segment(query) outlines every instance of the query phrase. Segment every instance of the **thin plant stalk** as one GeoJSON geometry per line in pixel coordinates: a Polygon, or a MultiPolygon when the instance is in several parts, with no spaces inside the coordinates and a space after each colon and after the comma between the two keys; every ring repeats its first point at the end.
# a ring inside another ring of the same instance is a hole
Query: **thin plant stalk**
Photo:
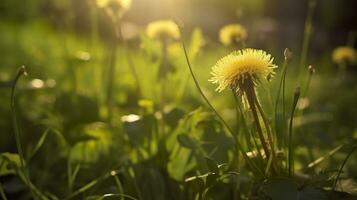
{"type": "Polygon", "coordinates": [[[238,111],[241,115],[241,122],[238,122],[238,124],[242,124],[246,142],[248,147],[248,150],[253,152],[253,148],[251,148],[253,145],[250,140],[251,138],[253,139],[254,147],[255,147],[257,151],[257,155],[262,161],[263,159],[263,157],[259,149],[260,149],[257,142],[255,138],[252,134],[248,129],[247,123],[244,115],[243,110],[240,103],[238,101],[237,93],[232,90],[233,95],[236,103],[237,113],[238,111]]]}
{"type": "MultiPolygon", "coordinates": [[[[99,24],[98,11],[95,0],[91,0],[90,2],[89,0],[90,6],[90,16],[91,24],[90,22],[91,30],[91,36],[90,49],[91,53],[95,55],[96,57],[98,54],[98,48],[96,44],[99,40],[99,30],[98,26],[99,24]]],[[[101,106],[102,102],[102,72],[99,66],[94,66],[93,69],[93,76],[95,80],[93,81],[95,89],[96,96],[98,99],[98,106],[101,106]]]]}
{"type": "Polygon", "coordinates": [[[119,39],[123,42],[124,49],[126,56],[126,57],[128,61],[128,65],[134,79],[136,84],[137,94],[138,92],[140,98],[142,95],[142,91],[141,89],[139,76],[138,74],[134,63],[132,57],[129,47],[128,42],[123,38],[122,27],[121,23],[119,23],[118,28],[119,35],[119,39]]]}
{"type": "Polygon", "coordinates": [[[309,169],[313,168],[325,160],[333,155],[340,150],[346,145],[343,144],[341,145],[340,145],[328,152],[326,155],[322,156],[319,158],[308,164],[307,168],[309,169]]]}
{"type": "Polygon", "coordinates": [[[160,99],[160,105],[161,121],[160,126],[161,130],[161,134],[165,137],[166,137],[165,130],[165,110],[164,112],[166,101],[166,86],[167,82],[166,77],[166,71],[168,67],[167,64],[167,43],[168,42],[164,41],[162,43],[162,51],[163,55],[160,68],[159,71],[158,77],[160,80],[160,94],[161,92],[160,99]],[[164,70],[163,74],[161,74],[161,70],[164,70]]]}
{"type": "MultiPolygon", "coordinates": [[[[282,68],[282,76],[281,76],[279,85],[277,95],[275,102],[274,112],[275,116],[275,129],[277,133],[278,129],[277,127],[279,123],[278,118],[278,107],[280,99],[282,90],[283,91],[282,98],[283,105],[282,103],[283,110],[283,114],[284,127],[285,129],[285,80],[287,79],[285,79],[287,71],[288,60],[286,59],[285,58],[282,68]]],[[[286,141],[286,137],[284,137],[282,141],[283,141],[282,147],[283,146],[287,143],[286,141]]]]}
{"type": "MultiPolygon", "coordinates": [[[[271,130],[271,128],[269,125],[268,120],[258,100],[256,99],[256,105],[263,120],[264,125],[266,130],[267,130],[268,142],[270,146],[270,155],[268,160],[268,164],[266,169],[266,173],[269,171],[270,167],[273,167],[273,170],[277,170],[277,168],[275,160],[275,147],[273,137],[271,130]]],[[[254,97],[256,98],[258,97],[254,97]]]]}
{"type": "Polygon", "coordinates": [[[77,164],[74,170],[72,170],[72,167],[70,162],[68,159],[67,164],[67,175],[68,179],[67,177],[68,191],[71,192],[72,192],[73,186],[74,183],[77,175],[80,169],[80,164],[77,164]]]}
{"type": "MultiPolygon", "coordinates": [[[[26,70],[24,66],[22,66],[18,71],[13,83],[11,93],[11,105],[12,117],[13,125],[15,136],[16,147],[20,158],[20,161],[21,169],[25,171],[25,160],[22,146],[21,141],[21,136],[18,122],[17,117],[15,105],[15,94],[16,86],[18,81],[22,76],[26,76],[27,74],[26,70]]],[[[26,171],[25,174],[25,179],[28,184],[29,180],[26,171]]]]}
{"type": "Polygon", "coordinates": [[[300,62],[299,67],[299,76],[300,74],[302,69],[306,64],[307,57],[308,53],[310,40],[313,26],[312,19],[313,21],[313,16],[316,5],[316,0],[309,0],[308,5],[308,10],[307,17],[305,23],[304,31],[303,42],[302,46],[300,62]]]}
{"type": "Polygon", "coordinates": [[[307,81],[303,95],[303,97],[306,97],[308,93],[310,87],[314,72],[315,72],[315,69],[310,65],[308,69],[308,76],[307,81]]]}
{"type": "MultiPolygon", "coordinates": [[[[243,126],[245,126],[245,121],[244,116],[242,112],[240,112],[240,107],[238,101],[238,99],[234,90],[230,90],[232,91],[235,102],[236,116],[236,130],[237,138],[239,135],[239,130],[240,126],[239,125],[240,119],[239,121],[240,116],[239,116],[241,113],[242,120],[244,124],[243,126]]],[[[240,174],[238,174],[236,180],[237,180],[237,184],[235,184],[233,195],[234,195],[234,199],[237,199],[238,195],[239,197],[240,184],[240,174]]],[[[237,171],[240,171],[241,164],[240,160],[239,151],[237,153],[237,171]]],[[[243,134],[244,134],[248,148],[249,151],[251,151],[249,143],[249,138],[245,131],[243,134]]]]}
{"type": "Polygon", "coordinates": [[[270,126],[269,125],[268,120],[258,100],[256,96],[254,97],[255,99],[256,105],[257,107],[264,124],[265,128],[267,132],[267,136],[268,140],[271,150],[273,153],[274,155],[274,143],[272,135],[270,126]]]}
{"type": "Polygon", "coordinates": [[[91,181],[85,185],[81,187],[69,195],[62,199],[67,200],[72,199],[78,195],[89,190],[90,189],[101,182],[107,179],[114,174],[116,174],[118,170],[114,170],[109,173],[107,173],[91,181]]]}
{"type": "Polygon", "coordinates": [[[286,112],[286,107],[285,100],[286,94],[285,96],[286,92],[285,94],[286,88],[286,77],[287,71],[286,69],[283,75],[283,79],[282,92],[282,106],[283,128],[285,132],[287,128],[287,126],[286,119],[287,121],[286,112]]]}
{"type": "MultiPolygon", "coordinates": [[[[27,74],[26,70],[24,66],[22,66],[18,71],[18,72],[13,82],[11,92],[11,108],[13,125],[15,136],[16,148],[17,148],[20,159],[20,171],[23,173],[24,179],[25,184],[30,187],[29,188],[31,193],[34,198],[37,199],[36,191],[34,191],[25,165],[25,159],[23,149],[21,142],[21,135],[19,126],[17,116],[15,105],[15,94],[17,83],[22,76],[26,76],[27,74]]],[[[42,197],[40,193],[39,197],[42,197]]]]}
{"type": "MultiPolygon", "coordinates": [[[[120,196],[121,195],[125,194],[123,192],[123,188],[121,183],[116,173],[114,176],[113,175],[117,188],[118,191],[120,196]]],[[[120,200],[124,200],[125,199],[124,196],[121,196],[120,199],[120,200]]]]}
{"type": "Polygon", "coordinates": [[[110,59],[108,74],[107,94],[107,103],[108,121],[110,125],[112,122],[114,102],[114,98],[115,76],[116,71],[115,66],[117,50],[117,46],[114,41],[113,45],[112,43],[110,59]]]}
{"type": "Polygon", "coordinates": [[[3,188],[1,182],[0,183],[0,195],[3,200],[7,200],[7,197],[6,196],[3,188]]]}
{"type": "Polygon", "coordinates": [[[294,95],[294,97],[292,109],[290,119],[289,127],[288,148],[288,173],[290,177],[293,176],[294,172],[294,150],[292,136],[293,121],[294,115],[296,108],[296,106],[300,96],[300,88],[298,87],[295,92],[294,95]]]}
{"type": "MultiPolygon", "coordinates": [[[[196,87],[201,96],[209,107],[215,114],[223,124],[226,128],[233,138],[235,138],[234,132],[233,131],[226,122],[223,118],[217,111],[210,102],[206,96],[203,92],[201,88],[195,75],[194,75],[192,67],[189,59],[188,56],[185,44],[183,39],[181,37],[182,48],[183,46],[184,53],[189,70],[194,81],[196,87]]],[[[260,175],[264,176],[264,174],[248,156],[244,150],[242,146],[238,140],[235,140],[236,145],[235,146],[242,154],[244,159],[247,163],[253,169],[257,170],[258,173],[260,173],[260,175]]],[[[180,27],[181,36],[182,35],[182,31],[180,27]]]]}
{"type": "Polygon", "coordinates": [[[257,130],[259,138],[263,148],[264,152],[267,157],[269,157],[269,150],[268,145],[263,134],[262,128],[259,121],[258,113],[256,105],[257,104],[257,100],[255,97],[255,92],[251,80],[246,80],[248,83],[248,81],[252,84],[248,84],[251,86],[248,86],[246,91],[245,92],[249,106],[252,111],[253,117],[257,130]]]}
{"type": "MultiPolygon", "coordinates": [[[[305,88],[303,92],[302,97],[307,97],[308,93],[310,87],[314,72],[315,71],[313,67],[310,65],[308,69],[307,81],[305,87],[305,88]]],[[[306,141],[307,148],[308,154],[310,158],[310,160],[314,160],[314,154],[312,150],[311,143],[308,141],[306,141]]],[[[305,109],[302,109],[297,112],[298,117],[299,116],[305,115],[304,114],[305,109]]],[[[303,127],[297,131],[302,132],[304,128],[303,127]]]]}
{"type": "Polygon", "coordinates": [[[337,185],[337,183],[339,179],[345,165],[350,157],[354,152],[355,151],[357,150],[357,146],[355,146],[349,153],[344,160],[341,166],[340,167],[334,182],[333,186],[333,190],[335,190],[337,185]]]}
{"type": "MultiPolygon", "coordinates": [[[[239,134],[239,128],[241,127],[240,125],[242,124],[243,126],[245,138],[248,148],[250,143],[250,138],[248,134],[246,134],[247,130],[248,130],[245,118],[239,103],[237,95],[234,91],[235,90],[231,90],[234,98],[235,103],[236,117],[236,133],[239,134]],[[238,119],[241,119],[242,123],[240,123],[240,120],[238,119]]],[[[250,148],[249,151],[251,150],[250,148]]]]}

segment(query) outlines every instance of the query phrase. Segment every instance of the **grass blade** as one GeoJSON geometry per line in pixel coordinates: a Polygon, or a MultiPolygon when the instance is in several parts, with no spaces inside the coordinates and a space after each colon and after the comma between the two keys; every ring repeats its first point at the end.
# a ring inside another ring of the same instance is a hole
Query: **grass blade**
{"type": "Polygon", "coordinates": [[[300,87],[296,88],[294,95],[294,99],[291,113],[289,126],[289,130],[288,147],[289,145],[288,154],[288,170],[289,176],[292,176],[294,172],[294,157],[293,153],[294,151],[292,142],[292,135],[293,121],[294,115],[296,108],[296,106],[300,96],[300,87]]]}

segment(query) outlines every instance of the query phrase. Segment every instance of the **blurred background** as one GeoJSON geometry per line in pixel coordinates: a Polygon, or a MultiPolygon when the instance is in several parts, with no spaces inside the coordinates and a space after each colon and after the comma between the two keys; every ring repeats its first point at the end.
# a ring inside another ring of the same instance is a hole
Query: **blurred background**
{"type": "MultiPolygon", "coordinates": [[[[195,71],[205,93],[230,124],[234,124],[234,104],[228,93],[217,94],[214,90],[214,85],[208,82],[211,67],[221,57],[233,50],[219,44],[218,34],[221,27],[231,23],[241,23],[248,31],[247,46],[266,50],[275,57],[274,63],[281,66],[284,59],[283,50],[288,47],[293,53],[293,59],[288,69],[287,88],[287,106],[291,104],[294,89],[300,85],[304,90],[307,82],[312,81],[299,109],[304,116],[296,119],[298,165],[300,169],[340,145],[354,141],[357,137],[357,84],[357,63],[347,66],[345,75],[338,78],[339,70],[330,55],[337,46],[348,46],[356,48],[357,30],[357,0],[317,0],[312,13],[312,29],[308,52],[302,78],[297,76],[306,20],[309,10],[309,0],[132,0],[132,5],[121,21],[123,41],[116,40],[111,19],[102,9],[97,9],[95,0],[0,0],[0,152],[16,152],[10,108],[11,83],[19,67],[25,65],[29,74],[25,79],[19,82],[16,103],[22,131],[25,153],[34,148],[45,131],[50,128],[62,133],[47,141],[36,156],[26,155],[34,160],[29,167],[34,181],[38,186],[59,195],[70,194],[71,189],[58,187],[50,180],[57,179],[54,173],[66,174],[66,167],[82,163],[76,188],[99,176],[124,160],[128,160],[142,164],[137,169],[139,179],[145,180],[145,173],[141,174],[139,168],[149,169],[155,174],[155,163],[147,167],[152,155],[141,149],[146,147],[147,131],[155,128],[159,99],[156,73],[159,67],[161,52],[156,43],[145,36],[145,30],[148,23],[162,19],[172,19],[184,24],[184,39],[187,43],[195,71]],[[107,109],[108,87],[115,78],[112,112],[107,109]],[[316,72],[309,81],[307,65],[313,65],[316,72]],[[114,123],[114,128],[104,120],[112,114],[114,123]],[[110,63],[115,63],[116,71],[110,76],[110,63]],[[117,45],[117,51],[113,53],[112,47],[117,45]]],[[[198,107],[204,107],[190,76],[180,43],[176,42],[169,47],[170,64],[176,70],[169,75],[167,87],[167,113],[168,125],[175,142],[180,125],[195,111],[197,124],[205,124],[198,138],[216,142],[220,148],[211,156],[221,163],[227,161],[232,145],[232,139],[211,127],[212,119],[198,107]]],[[[262,92],[260,96],[269,116],[273,116],[273,109],[268,99],[275,94],[280,78],[280,72],[269,86],[273,94],[262,92]]],[[[316,170],[335,170],[350,150],[346,148],[316,170]]],[[[11,177],[2,177],[7,192],[15,196],[25,188],[11,177]]],[[[186,169],[182,163],[181,167],[171,167],[170,175],[178,180],[194,167],[186,169]]],[[[346,174],[356,177],[357,172],[357,159],[353,156],[346,166],[346,174]]],[[[133,183],[129,182],[125,191],[133,194],[133,183]]],[[[58,184],[67,184],[64,177],[58,180],[58,184]]],[[[207,150],[215,149],[208,145],[207,150]]],[[[103,191],[111,189],[103,187],[103,191]]]]}

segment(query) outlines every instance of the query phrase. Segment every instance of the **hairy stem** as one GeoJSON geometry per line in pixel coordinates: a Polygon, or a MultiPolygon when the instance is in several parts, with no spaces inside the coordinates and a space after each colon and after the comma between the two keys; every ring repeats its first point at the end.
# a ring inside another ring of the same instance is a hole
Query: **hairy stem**
{"type": "MultiPolygon", "coordinates": [[[[264,137],[262,129],[259,121],[258,112],[256,108],[256,100],[254,97],[255,92],[252,84],[247,84],[249,85],[246,90],[245,93],[249,106],[252,111],[254,122],[256,126],[259,138],[263,148],[265,154],[267,158],[270,156],[268,145],[264,137]]],[[[247,81],[248,83],[248,80],[247,81]]]]}

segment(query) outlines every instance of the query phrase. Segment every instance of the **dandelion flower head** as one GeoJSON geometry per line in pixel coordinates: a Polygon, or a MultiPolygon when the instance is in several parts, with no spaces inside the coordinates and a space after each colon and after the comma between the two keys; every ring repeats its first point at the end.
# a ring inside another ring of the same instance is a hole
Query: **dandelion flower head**
{"type": "Polygon", "coordinates": [[[96,0],[96,3],[99,8],[103,8],[107,9],[108,13],[109,11],[111,15],[116,15],[120,16],[130,8],[132,1],[130,0],[96,0]]]}
{"type": "Polygon", "coordinates": [[[209,81],[215,84],[218,84],[216,91],[220,92],[228,87],[233,88],[238,92],[244,90],[239,87],[245,80],[250,79],[255,83],[260,79],[265,78],[269,75],[274,75],[274,70],[277,66],[273,64],[273,57],[266,52],[262,50],[252,49],[248,48],[243,50],[235,51],[224,57],[219,60],[212,68],[211,73],[213,77],[209,81]]]}
{"type": "Polygon", "coordinates": [[[354,49],[350,47],[346,46],[342,46],[335,48],[332,54],[332,59],[335,63],[340,64],[353,64],[357,63],[357,51],[354,49]]]}
{"type": "Polygon", "coordinates": [[[224,45],[228,46],[237,42],[246,40],[247,36],[247,31],[244,26],[243,26],[239,24],[230,24],[225,26],[220,30],[219,35],[220,42],[224,45]]]}
{"type": "Polygon", "coordinates": [[[155,21],[148,24],[146,31],[147,36],[153,39],[165,40],[170,39],[179,39],[180,35],[179,29],[176,23],[171,20],[157,20],[159,21],[155,21]]]}

